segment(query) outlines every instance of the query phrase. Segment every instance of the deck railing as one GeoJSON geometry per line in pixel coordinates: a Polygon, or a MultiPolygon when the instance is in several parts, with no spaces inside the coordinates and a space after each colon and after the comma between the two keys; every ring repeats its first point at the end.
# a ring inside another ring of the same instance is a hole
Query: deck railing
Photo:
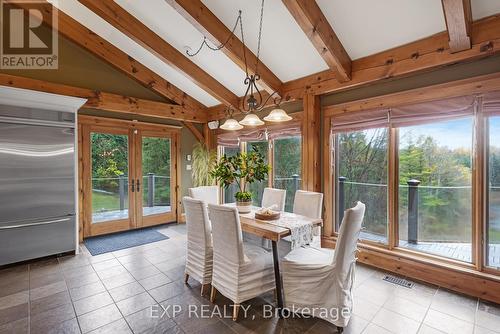
{"type": "MultiPolygon", "coordinates": [[[[399,185],[399,238],[415,245],[419,242],[454,242],[471,243],[471,229],[472,213],[471,206],[472,186],[421,186],[419,180],[409,180],[406,185],[399,185]]],[[[367,211],[364,224],[364,234],[373,235],[376,240],[386,240],[387,228],[387,184],[369,183],[350,181],[345,177],[338,177],[338,195],[337,199],[339,216],[338,223],[342,221],[344,210],[357,200],[361,200],[367,204],[367,211]]]]}
{"type": "MultiPolygon", "coordinates": [[[[120,175],[116,177],[98,178],[92,178],[92,190],[93,192],[118,198],[116,205],[109,208],[100,207],[95,209],[94,211],[110,211],[119,210],[121,211],[127,208],[128,188],[128,175],[120,175]]],[[[157,175],[153,173],[149,173],[142,177],[141,187],[143,187],[143,203],[145,207],[152,207],[160,205],[170,205],[170,176],[157,175]]]]}

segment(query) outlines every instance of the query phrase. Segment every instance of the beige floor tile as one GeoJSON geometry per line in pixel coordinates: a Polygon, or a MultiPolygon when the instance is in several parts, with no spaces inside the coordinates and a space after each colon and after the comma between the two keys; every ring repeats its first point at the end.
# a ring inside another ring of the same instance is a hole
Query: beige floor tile
{"type": "Polygon", "coordinates": [[[157,304],[155,300],[146,292],[142,292],[144,293],[139,294],[116,303],[122,314],[126,316],[151,306],[157,304]]]}
{"type": "Polygon", "coordinates": [[[106,289],[110,290],[117,287],[130,283],[134,282],[136,280],[127,272],[125,274],[109,278],[102,280],[102,282],[106,288],[106,289]]]}
{"type": "Polygon", "coordinates": [[[473,334],[473,324],[463,320],[459,319],[447,314],[434,310],[430,309],[427,314],[424,320],[424,324],[439,330],[445,333],[452,334],[473,334]]]}
{"type": "Polygon", "coordinates": [[[60,292],[67,291],[68,289],[65,281],[63,280],[64,281],[59,281],[54,283],[43,286],[33,289],[30,290],[30,300],[35,300],[49,296],[60,292]]]}
{"type": "Polygon", "coordinates": [[[86,333],[108,324],[118,320],[122,318],[122,316],[115,304],[109,305],[78,317],[78,322],[79,322],[82,333],[86,333]]]}
{"type": "Polygon", "coordinates": [[[383,308],[376,314],[376,315],[371,322],[391,332],[398,334],[412,334],[417,333],[420,323],[407,317],[401,315],[383,308]]]}
{"type": "Polygon", "coordinates": [[[370,323],[365,329],[362,333],[363,334],[391,334],[391,332],[383,328],[372,323],[370,323]]]}
{"type": "Polygon", "coordinates": [[[141,293],[146,291],[145,290],[138,282],[133,282],[110,290],[109,291],[109,292],[111,296],[114,300],[116,302],[123,300],[141,293]]]}
{"type": "Polygon", "coordinates": [[[71,298],[74,301],[100,293],[106,291],[106,289],[103,284],[99,281],[93,283],[79,287],[73,288],[69,290],[71,298]]]}
{"type": "Polygon", "coordinates": [[[476,325],[474,329],[474,334],[496,334],[500,333],[500,327],[496,329],[498,330],[496,331],[495,331],[481,327],[476,325]]]}
{"type": "Polygon", "coordinates": [[[480,326],[484,328],[499,332],[500,332],[500,315],[494,314],[491,313],[486,311],[480,310],[478,310],[476,316],[476,325],[480,326]]]}
{"type": "Polygon", "coordinates": [[[146,290],[150,290],[157,287],[167,284],[172,282],[172,280],[164,274],[163,273],[158,274],[138,281],[146,290]]]}
{"type": "Polygon", "coordinates": [[[366,299],[357,296],[353,298],[353,314],[354,314],[366,320],[371,321],[378,311],[380,310],[381,306],[373,303],[366,299]]]}
{"type": "Polygon", "coordinates": [[[20,292],[10,295],[2,297],[0,297],[0,310],[5,309],[23,304],[28,303],[29,299],[29,291],[25,290],[25,291],[20,292]]]}
{"type": "Polygon", "coordinates": [[[132,332],[128,325],[124,319],[121,319],[94,330],[89,333],[91,334],[132,334],[132,332]]]}
{"type": "Polygon", "coordinates": [[[107,291],[105,291],[98,294],[93,295],[79,300],[73,303],[75,310],[77,316],[94,311],[98,309],[108,305],[114,303],[113,300],[107,291]]]}
{"type": "Polygon", "coordinates": [[[393,296],[384,304],[384,308],[402,315],[414,320],[418,322],[422,322],[427,312],[428,308],[422,306],[418,304],[404,298],[393,296]]]}

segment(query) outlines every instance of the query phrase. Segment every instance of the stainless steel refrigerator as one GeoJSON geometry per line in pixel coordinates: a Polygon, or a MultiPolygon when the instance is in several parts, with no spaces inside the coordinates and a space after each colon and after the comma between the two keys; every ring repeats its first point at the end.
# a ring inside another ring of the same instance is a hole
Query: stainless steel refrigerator
{"type": "Polygon", "coordinates": [[[75,115],[70,113],[6,106],[0,106],[0,266],[11,263],[57,254],[74,251],[76,243],[75,204],[75,115]]]}

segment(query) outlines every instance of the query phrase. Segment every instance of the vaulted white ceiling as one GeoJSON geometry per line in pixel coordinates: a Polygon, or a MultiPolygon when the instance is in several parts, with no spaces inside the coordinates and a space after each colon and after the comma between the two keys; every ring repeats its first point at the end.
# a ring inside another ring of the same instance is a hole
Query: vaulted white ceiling
{"type": "MultiPolygon", "coordinates": [[[[441,0],[316,0],[321,9],[352,59],[356,59],[408,43],[437,33],[446,29],[441,0]]],[[[260,53],[261,60],[281,81],[285,82],[322,71],[328,67],[280,0],[265,0],[265,7],[262,41],[260,53]]],[[[180,72],[165,63],[75,0],[60,0],[54,4],[67,14],[205,105],[209,106],[218,105],[219,101],[199,87],[180,72]]],[[[114,0],[122,7],[187,57],[185,53],[186,49],[196,50],[203,39],[203,35],[168,4],[166,0],[114,0]]],[[[201,0],[229,29],[233,28],[239,9],[243,10],[243,17],[245,42],[252,52],[257,53],[258,30],[261,0],[201,0]]],[[[244,72],[223,53],[204,49],[200,54],[190,59],[235,94],[239,96],[244,94],[244,72]]],[[[474,20],[500,12],[500,0],[472,0],[472,11],[474,20]]]]}

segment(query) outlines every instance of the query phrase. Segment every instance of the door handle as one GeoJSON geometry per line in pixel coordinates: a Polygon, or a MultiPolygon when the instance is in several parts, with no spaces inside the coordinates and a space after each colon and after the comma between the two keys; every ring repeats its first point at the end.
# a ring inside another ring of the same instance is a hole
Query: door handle
{"type": "Polygon", "coordinates": [[[135,188],[134,179],[132,179],[131,186],[131,192],[135,192],[135,188]]]}
{"type": "Polygon", "coordinates": [[[136,181],[137,192],[140,192],[140,182],[138,178],[136,181]]]}

